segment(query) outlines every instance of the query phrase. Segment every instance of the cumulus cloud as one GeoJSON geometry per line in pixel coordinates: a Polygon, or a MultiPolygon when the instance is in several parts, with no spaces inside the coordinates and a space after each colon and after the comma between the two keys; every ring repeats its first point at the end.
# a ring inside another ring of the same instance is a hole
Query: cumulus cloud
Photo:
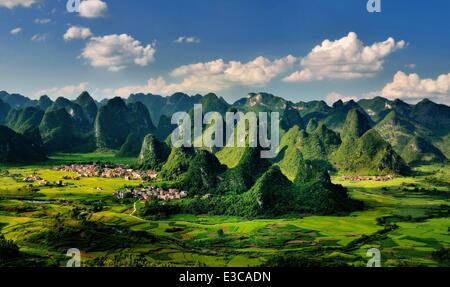
{"type": "Polygon", "coordinates": [[[228,89],[237,86],[262,86],[268,83],[273,79],[291,67],[296,60],[296,58],[290,55],[289,56],[271,61],[264,57],[258,57],[251,61],[244,63],[237,61],[226,62],[222,59],[217,60],[204,63],[199,63],[181,66],[173,70],[170,74],[171,77],[180,80],[168,83],[163,77],[154,78],[150,79],[146,85],[122,87],[115,91],[116,95],[123,96],[128,96],[129,94],[141,92],[148,93],[156,93],[164,95],[169,95],[179,91],[195,93],[201,93],[216,92],[228,89]]]}
{"type": "Polygon", "coordinates": [[[409,101],[416,102],[426,97],[444,103],[450,103],[450,73],[440,75],[435,79],[429,79],[431,78],[422,79],[417,73],[407,74],[401,71],[400,71],[395,74],[392,82],[387,84],[380,93],[383,96],[390,99],[397,99],[397,98],[409,101]]]}
{"type": "Polygon", "coordinates": [[[94,18],[105,17],[107,13],[108,9],[108,5],[103,1],[99,0],[85,0],[80,3],[79,8],[79,14],[81,17],[90,18],[94,18]]]}
{"type": "Polygon", "coordinates": [[[358,99],[358,97],[353,96],[349,96],[343,95],[339,93],[335,92],[330,92],[326,97],[326,102],[331,106],[335,103],[340,100],[344,102],[347,102],[352,100],[357,101],[358,99]]]}
{"type": "Polygon", "coordinates": [[[154,44],[143,45],[132,37],[126,34],[117,35],[115,34],[99,37],[92,37],[86,45],[81,55],[84,59],[88,60],[89,64],[95,67],[107,68],[110,71],[116,72],[122,70],[131,65],[146,66],[153,62],[156,49],[154,44]]]}
{"type": "Polygon", "coordinates": [[[16,35],[23,31],[23,29],[19,27],[12,29],[10,32],[11,35],[16,35]]]}
{"type": "Polygon", "coordinates": [[[181,66],[175,69],[171,72],[171,76],[176,77],[186,77],[183,79],[205,78],[216,79],[225,84],[230,83],[236,83],[251,86],[258,86],[266,84],[270,81],[293,65],[296,60],[294,56],[290,55],[283,58],[272,61],[262,56],[258,57],[253,60],[246,63],[243,63],[239,61],[231,61],[227,63],[222,59],[204,63],[199,63],[181,66]]]}
{"type": "Polygon", "coordinates": [[[36,24],[47,24],[51,22],[52,20],[47,18],[44,18],[40,19],[35,19],[34,22],[36,24]]]}
{"type": "Polygon", "coordinates": [[[285,82],[299,82],[329,79],[339,79],[346,80],[372,76],[383,69],[383,65],[386,57],[399,49],[403,49],[407,44],[403,41],[395,41],[392,37],[383,42],[377,42],[370,46],[366,46],[358,38],[357,33],[351,32],[346,36],[336,41],[324,40],[321,44],[316,46],[306,57],[301,60],[302,69],[284,78],[285,82]]]}
{"type": "Polygon", "coordinates": [[[180,37],[174,41],[175,43],[180,44],[197,44],[201,42],[199,38],[191,36],[182,36],[180,37]]]}
{"type": "Polygon", "coordinates": [[[65,39],[63,40],[69,41],[77,39],[81,39],[84,40],[92,36],[93,35],[90,29],[85,27],[79,26],[71,26],[66,32],[63,37],[65,39]]]}
{"type": "Polygon", "coordinates": [[[36,97],[44,95],[47,95],[53,98],[61,97],[65,97],[69,98],[78,96],[81,93],[86,90],[88,90],[89,84],[90,83],[85,82],[83,82],[75,85],[71,85],[60,87],[54,87],[37,91],[35,94],[36,97]]]}
{"type": "Polygon", "coordinates": [[[0,0],[0,7],[5,7],[9,9],[12,9],[18,7],[22,7],[29,8],[38,2],[37,0],[0,0]]]}

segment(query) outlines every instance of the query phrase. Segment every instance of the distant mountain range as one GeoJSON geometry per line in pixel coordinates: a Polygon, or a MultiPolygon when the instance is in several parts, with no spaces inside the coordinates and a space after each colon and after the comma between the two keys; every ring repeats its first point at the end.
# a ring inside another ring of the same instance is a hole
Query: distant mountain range
{"type": "MultiPolygon", "coordinates": [[[[191,112],[195,104],[202,103],[204,112],[215,111],[224,114],[228,111],[280,112],[282,133],[282,145],[279,158],[284,154],[301,156],[304,160],[313,161],[331,169],[341,169],[349,172],[382,173],[407,171],[406,165],[425,162],[445,162],[450,156],[450,107],[425,100],[415,105],[408,104],[400,100],[392,101],[381,97],[347,102],[338,101],[331,107],[322,101],[302,102],[295,103],[267,93],[253,93],[231,104],[214,94],[189,96],[183,93],[177,93],[169,97],[165,97],[149,94],[133,94],[127,99],[117,98],[96,102],[86,91],[73,101],[61,97],[53,101],[46,95],[35,101],[18,94],[12,94],[2,91],[0,95],[0,124],[4,125],[2,132],[9,130],[28,139],[44,150],[48,154],[59,152],[85,152],[103,149],[120,151],[121,155],[138,156],[141,152],[142,143],[147,135],[152,134],[151,144],[155,145],[154,140],[164,142],[175,127],[169,122],[172,114],[180,111],[191,112]]],[[[242,149],[225,149],[214,151],[220,161],[230,167],[236,166],[243,155],[242,149]]],[[[281,171],[290,170],[289,157],[280,160],[281,171]]],[[[291,172],[287,176],[291,178],[296,175],[291,172]]],[[[8,156],[4,158],[15,158],[15,156],[8,156]]]]}

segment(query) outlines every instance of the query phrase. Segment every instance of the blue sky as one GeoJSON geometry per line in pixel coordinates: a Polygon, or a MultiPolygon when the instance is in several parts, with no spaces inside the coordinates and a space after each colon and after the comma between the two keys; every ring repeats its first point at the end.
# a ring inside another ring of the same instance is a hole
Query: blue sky
{"type": "Polygon", "coordinates": [[[340,98],[345,100],[379,95],[415,102],[427,96],[438,102],[449,103],[450,85],[450,17],[450,2],[439,0],[422,1],[402,0],[382,0],[382,13],[368,13],[366,9],[367,0],[328,1],[324,0],[305,1],[297,0],[149,0],[85,0],[79,13],[67,13],[66,0],[0,0],[0,90],[20,93],[33,98],[45,93],[54,98],[61,96],[72,98],[82,90],[87,89],[98,99],[140,91],[166,95],[180,90],[189,94],[214,92],[231,102],[251,92],[267,91],[294,101],[326,99],[330,102],[340,98]]]}

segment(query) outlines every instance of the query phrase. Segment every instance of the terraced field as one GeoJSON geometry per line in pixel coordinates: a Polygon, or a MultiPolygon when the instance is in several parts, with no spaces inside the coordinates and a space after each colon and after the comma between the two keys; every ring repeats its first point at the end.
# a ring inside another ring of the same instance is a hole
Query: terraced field
{"type": "MultiPolygon", "coordinates": [[[[9,261],[6,265],[45,266],[64,266],[69,258],[65,256],[68,249],[77,248],[82,250],[83,266],[260,266],[274,258],[290,254],[301,255],[320,260],[333,260],[341,265],[365,266],[367,262],[366,251],[371,248],[380,248],[383,266],[447,266],[446,262],[435,256],[435,252],[450,247],[450,165],[434,165],[418,167],[416,177],[398,178],[388,182],[351,182],[342,180],[338,175],[332,180],[349,188],[353,198],[364,201],[365,209],[345,216],[291,216],[280,218],[264,218],[252,220],[238,217],[178,215],[160,220],[146,220],[133,215],[135,200],[120,202],[111,197],[113,191],[126,185],[137,185],[142,182],[116,179],[83,178],[78,181],[64,180],[64,187],[47,187],[21,182],[22,178],[34,173],[51,182],[57,182],[67,175],[74,175],[53,170],[53,166],[68,162],[105,161],[120,163],[131,163],[132,159],[118,159],[109,154],[92,154],[88,155],[58,155],[44,165],[23,167],[11,166],[1,166],[0,185],[0,228],[3,235],[20,246],[20,258],[9,261]]],[[[142,207],[143,203],[136,203],[136,209],[142,207]]]]}

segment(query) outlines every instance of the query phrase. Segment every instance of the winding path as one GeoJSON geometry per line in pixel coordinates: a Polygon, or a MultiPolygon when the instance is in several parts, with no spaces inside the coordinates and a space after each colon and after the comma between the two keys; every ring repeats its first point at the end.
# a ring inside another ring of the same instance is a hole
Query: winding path
{"type": "Polygon", "coordinates": [[[139,201],[139,200],[135,202],[134,203],[133,208],[133,212],[129,215],[132,217],[141,221],[147,221],[134,215],[137,211],[136,205],[139,201]]]}

